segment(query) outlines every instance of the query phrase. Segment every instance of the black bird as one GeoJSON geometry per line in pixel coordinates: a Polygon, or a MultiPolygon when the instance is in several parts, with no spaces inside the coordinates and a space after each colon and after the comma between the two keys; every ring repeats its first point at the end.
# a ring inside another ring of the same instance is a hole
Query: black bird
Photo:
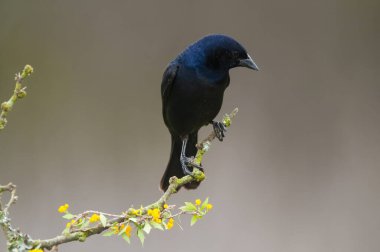
{"type": "MultiPolygon", "coordinates": [[[[161,87],[162,105],[164,121],[170,132],[171,136],[171,150],[170,159],[160,184],[161,189],[165,191],[169,185],[169,178],[173,176],[182,177],[187,174],[191,174],[193,165],[190,157],[195,155],[197,151],[196,147],[198,130],[203,126],[212,123],[217,136],[220,141],[223,139],[225,130],[222,124],[213,121],[220,110],[222,104],[224,92],[230,83],[229,70],[232,68],[241,66],[255,70],[259,69],[242,45],[232,38],[225,35],[208,35],[188,47],[169,64],[164,72],[161,87]]],[[[193,182],[185,185],[186,189],[193,189],[198,188],[199,182],[193,182]]]]}

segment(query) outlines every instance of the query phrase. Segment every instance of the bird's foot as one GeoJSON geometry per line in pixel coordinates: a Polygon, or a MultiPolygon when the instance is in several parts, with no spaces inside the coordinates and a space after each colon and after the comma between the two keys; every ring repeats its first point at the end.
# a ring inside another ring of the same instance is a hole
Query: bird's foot
{"type": "Polygon", "coordinates": [[[194,158],[192,157],[187,157],[183,155],[184,156],[181,156],[180,160],[183,172],[187,175],[191,175],[192,177],[192,171],[188,168],[190,167],[194,167],[203,170],[203,167],[195,163],[194,162],[194,158]]]}
{"type": "Polygon", "coordinates": [[[213,127],[215,134],[219,141],[223,141],[223,139],[225,136],[224,132],[228,131],[226,129],[226,128],[222,122],[220,122],[212,121],[213,127]]]}

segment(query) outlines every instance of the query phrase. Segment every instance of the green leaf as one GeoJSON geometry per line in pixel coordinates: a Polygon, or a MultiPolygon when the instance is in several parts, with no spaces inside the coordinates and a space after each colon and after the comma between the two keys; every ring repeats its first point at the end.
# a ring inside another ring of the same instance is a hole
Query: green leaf
{"type": "Polygon", "coordinates": [[[61,232],[64,234],[69,234],[70,228],[71,227],[67,227],[61,232]]]}
{"type": "Polygon", "coordinates": [[[196,215],[193,215],[191,221],[191,226],[193,226],[199,219],[200,218],[196,215]]]}
{"type": "Polygon", "coordinates": [[[166,211],[162,213],[161,216],[162,219],[166,219],[170,217],[171,215],[171,213],[167,211],[166,211]]]}
{"type": "Polygon", "coordinates": [[[130,238],[124,233],[122,236],[123,239],[129,244],[130,244],[130,238]]]}
{"type": "Polygon", "coordinates": [[[162,225],[162,224],[157,223],[152,221],[151,223],[150,221],[151,226],[156,229],[160,229],[160,230],[164,231],[164,229],[162,225]]]}
{"type": "Polygon", "coordinates": [[[129,218],[129,220],[135,223],[139,222],[138,221],[137,218],[129,218]]]}
{"type": "Polygon", "coordinates": [[[108,231],[102,234],[102,236],[108,237],[114,235],[114,231],[113,230],[109,230],[111,231],[108,231]]]}
{"type": "Polygon", "coordinates": [[[140,240],[140,241],[143,246],[145,238],[144,232],[140,229],[137,230],[137,235],[140,240]]]}
{"type": "Polygon", "coordinates": [[[100,214],[100,221],[103,227],[106,227],[107,223],[107,218],[102,214],[100,214]]]}
{"type": "Polygon", "coordinates": [[[202,210],[206,208],[208,203],[209,198],[207,197],[203,203],[202,204],[200,209],[202,210]]]}
{"type": "Polygon", "coordinates": [[[89,226],[90,223],[89,220],[85,220],[81,226],[81,228],[85,228],[89,226]]]}
{"type": "Polygon", "coordinates": [[[66,213],[63,217],[62,215],[62,218],[67,219],[69,220],[74,218],[75,216],[74,215],[70,213],[66,213]]]}
{"type": "Polygon", "coordinates": [[[76,222],[75,227],[76,227],[80,229],[81,229],[83,224],[84,224],[85,220],[86,219],[81,218],[76,222]]]}
{"type": "Polygon", "coordinates": [[[185,206],[180,207],[179,209],[183,211],[188,212],[196,211],[197,209],[195,205],[193,203],[189,202],[185,202],[185,206]]]}
{"type": "Polygon", "coordinates": [[[193,203],[189,202],[185,202],[185,205],[189,208],[195,210],[197,209],[195,205],[193,203]]]}
{"type": "Polygon", "coordinates": [[[146,221],[143,229],[145,233],[146,232],[148,234],[149,234],[152,228],[152,226],[147,222],[146,221]]]}

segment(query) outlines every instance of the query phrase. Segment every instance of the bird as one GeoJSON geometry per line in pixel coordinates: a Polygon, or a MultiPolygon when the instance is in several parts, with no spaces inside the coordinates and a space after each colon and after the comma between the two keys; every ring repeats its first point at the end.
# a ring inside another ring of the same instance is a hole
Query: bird
{"type": "MultiPolygon", "coordinates": [[[[259,68],[243,46],[233,38],[227,35],[219,34],[212,34],[204,37],[189,46],[173,60],[169,63],[163,74],[161,85],[162,111],[164,122],[171,135],[171,151],[169,161],[160,183],[161,190],[166,191],[169,186],[169,179],[173,176],[180,178],[186,175],[192,174],[193,166],[203,171],[203,167],[194,164],[192,161],[197,151],[196,147],[199,129],[204,126],[212,124],[217,138],[221,141],[223,140],[225,129],[222,123],[213,121],[221,109],[224,93],[230,82],[229,70],[236,67],[244,67],[258,71],[259,68]]],[[[199,186],[200,182],[194,181],[183,185],[187,189],[195,189],[199,186]]]]}

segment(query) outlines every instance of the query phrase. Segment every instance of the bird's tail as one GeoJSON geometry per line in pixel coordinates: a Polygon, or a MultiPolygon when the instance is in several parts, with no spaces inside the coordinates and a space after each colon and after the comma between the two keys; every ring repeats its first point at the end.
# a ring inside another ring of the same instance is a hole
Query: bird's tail
{"type": "MultiPolygon", "coordinates": [[[[173,176],[180,178],[185,175],[181,167],[180,158],[182,146],[182,141],[180,137],[172,135],[171,140],[172,141],[171,146],[171,152],[169,162],[166,169],[164,174],[161,180],[160,186],[163,191],[166,191],[169,185],[169,179],[173,176]]],[[[190,134],[188,140],[186,148],[186,156],[188,157],[195,156],[197,152],[196,143],[197,145],[197,131],[196,133],[190,134]]],[[[200,182],[194,181],[183,186],[187,189],[195,189],[199,186],[200,182]]]]}

